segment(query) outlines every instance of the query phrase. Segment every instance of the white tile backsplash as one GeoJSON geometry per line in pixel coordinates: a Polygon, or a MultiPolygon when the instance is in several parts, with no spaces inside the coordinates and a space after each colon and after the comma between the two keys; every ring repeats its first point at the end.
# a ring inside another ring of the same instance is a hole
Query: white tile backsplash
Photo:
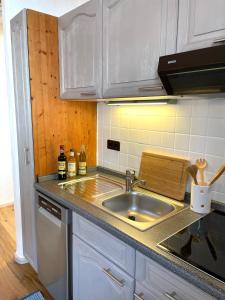
{"type": "MultiPolygon", "coordinates": [[[[110,107],[103,103],[98,103],[98,164],[105,167],[124,172],[128,168],[134,168],[138,173],[140,164],[142,150],[155,150],[160,149],[188,157],[193,162],[200,157],[206,157],[208,164],[206,178],[210,178],[218,167],[225,162],[225,99],[216,99],[204,100],[194,99],[179,101],[177,105],[155,106],[143,107],[139,106],[135,107],[110,107]],[[107,139],[111,139],[120,140],[122,151],[118,152],[107,149],[107,139]]],[[[222,176],[213,187],[213,195],[214,199],[225,203],[225,176],[222,176]]],[[[187,190],[191,189],[188,185],[187,190]]]]}

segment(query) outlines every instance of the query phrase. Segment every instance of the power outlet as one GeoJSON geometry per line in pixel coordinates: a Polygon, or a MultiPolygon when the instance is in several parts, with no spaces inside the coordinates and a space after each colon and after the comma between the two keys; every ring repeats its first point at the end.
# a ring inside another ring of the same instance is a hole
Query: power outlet
{"type": "Polygon", "coordinates": [[[112,150],[119,151],[120,151],[120,142],[119,141],[111,140],[107,140],[107,148],[112,150]]]}

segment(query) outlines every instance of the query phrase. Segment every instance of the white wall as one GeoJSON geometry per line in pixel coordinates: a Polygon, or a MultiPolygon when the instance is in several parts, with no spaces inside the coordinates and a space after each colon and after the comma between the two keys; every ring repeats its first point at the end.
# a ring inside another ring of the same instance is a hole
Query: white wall
{"type": "MultiPolygon", "coordinates": [[[[143,150],[151,149],[155,150],[159,149],[179,154],[190,158],[194,163],[196,158],[205,157],[208,162],[207,173],[207,178],[211,177],[213,173],[221,164],[225,163],[225,99],[202,100],[192,99],[194,100],[181,101],[176,105],[170,105],[154,107],[110,107],[102,103],[98,105],[98,164],[105,167],[124,172],[128,168],[139,170],[141,154],[143,150]],[[121,141],[121,151],[118,152],[107,149],[105,141],[110,138],[121,141]]],[[[213,187],[213,195],[214,199],[225,203],[225,173],[213,187]]]]}
{"type": "Polygon", "coordinates": [[[9,117],[7,97],[6,76],[4,54],[4,43],[2,23],[2,19],[0,16],[0,70],[1,68],[0,76],[0,104],[1,109],[0,110],[0,139],[1,143],[0,150],[1,163],[0,182],[0,207],[8,204],[13,202],[12,179],[12,162],[11,151],[10,136],[9,121],[9,117]]]}

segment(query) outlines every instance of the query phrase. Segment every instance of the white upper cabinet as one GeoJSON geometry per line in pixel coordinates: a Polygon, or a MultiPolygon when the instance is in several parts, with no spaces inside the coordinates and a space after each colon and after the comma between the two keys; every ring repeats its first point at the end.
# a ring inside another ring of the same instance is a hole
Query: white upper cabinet
{"type": "Polygon", "coordinates": [[[101,0],[91,0],[74,10],[59,18],[59,49],[60,71],[60,94],[61,98],[88,99],[101,97],[101,84],[102,80],[101,76],[102,72],[102,45],[101,41],[102,21],[102,7],[101,0]]]}
{"type": "Polygon", "coordinates": [[[158,94],[162,94],[161,85],[157,72],[159,56],[169,54],[176,52],[178,0],[103,0],[103,97],[131,96],[141,96],[158,94]]]}
{"type": "Polygon", "coordinates": [[[219,44],[219,41],[223,40],[225,41],[225,0],[179,0],[179,11],[178,34],[178,47],[177,51],[180,52],[196,49],[208,47],[219,44]]]}

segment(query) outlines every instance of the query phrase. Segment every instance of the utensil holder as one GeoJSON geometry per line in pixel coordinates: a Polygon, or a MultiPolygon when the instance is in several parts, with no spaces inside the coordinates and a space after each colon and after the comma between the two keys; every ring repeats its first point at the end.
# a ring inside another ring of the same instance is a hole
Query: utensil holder
{"type": "Polygon", "coordinates": [[[210,186],[207,185],[203,186],[192,183],[191,190],[191,202],[190,207],[192,211],[199,213],[206,214],[204,213],[209,213],[211,209],[211,190],[210,186]]]}

